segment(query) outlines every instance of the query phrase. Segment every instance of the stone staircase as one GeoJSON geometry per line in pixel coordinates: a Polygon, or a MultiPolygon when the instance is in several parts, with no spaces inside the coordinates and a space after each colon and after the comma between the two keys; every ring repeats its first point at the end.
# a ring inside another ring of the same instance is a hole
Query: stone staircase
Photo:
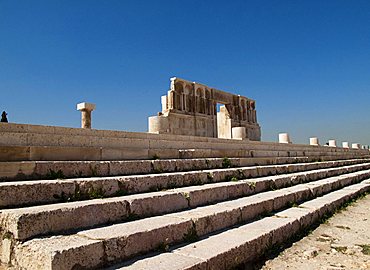
{"type": "Polygon", "coordinates": [[[308,228],[347,201],[370,190],[370,157],[324,161],[311,157],[216,158],[156,160],[106,161],[56,161],[1,162],[0,187],[0,252],[2,264],[17,269],[216,269],[230,269],[255,260],[272,247],[286,241],[297,233],[308,228]]]}

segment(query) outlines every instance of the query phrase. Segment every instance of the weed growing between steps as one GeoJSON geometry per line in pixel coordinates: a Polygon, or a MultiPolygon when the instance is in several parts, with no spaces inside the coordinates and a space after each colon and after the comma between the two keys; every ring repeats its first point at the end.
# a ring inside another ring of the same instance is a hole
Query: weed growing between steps
{"type": "Polygon", "coordinates": [[[97,167],[95,166],[91,166],[90,164],[89,168],[90,166],[90,171],[91,177],[97,177],[98,176],[97,167]]]}
{"type": "Polygon", "coordinates": [[[54,170],[50,169],[49,169],[48,173],[46,175],[46,179],[50,180],[59,179],[64,179],[66,178],[62,170],[59,170],[55,172],[54,170]]]}
{"type": "Polygon", "coordinates": [[[196,230],[194,222],[193,225],[184,236],[183,239],[183,241],[187,243],[191,243],[195,242],[199,240],[199,235],[198,237],[196,230]]]}
{"type": "Polygon", "coordinates": [[[224,157],[222,163],[222,168],[231,168],[232,166],[231,160],[227,157],[224,157]]]}
{"type": "Polygon", "coordinates": [[[168,252],[170,248],[169,244],[168,244],[164,242],[162,242],[162,244],[161,242],[155,250],[159,252],[168,252]]]}
{"type": "MultiPolygon", "coordinates": [[[[101,199],[107,197],[105,194],[104,190],[101,188],[89,188],[87,192],[88,193],[82,193],[78,186],[75,190],[74,194],[67,194],[63,192],[59,195],[54,193],[53,197],[61,202],[71,202],[87,200],[94,199],[101,199]]],[[[126,192],[124,190],[120,190],[115,193],[115,195],[119,196],[123,196],[119,194],[124,194],[125,196],[126,192]]]]}
{"type": "Polygon", "coordinates": [[[213,182],[214,178],[214,177],[213,173],[209,172],[208,174],[207,172],[207,179],[209,183],[213,182]]]}

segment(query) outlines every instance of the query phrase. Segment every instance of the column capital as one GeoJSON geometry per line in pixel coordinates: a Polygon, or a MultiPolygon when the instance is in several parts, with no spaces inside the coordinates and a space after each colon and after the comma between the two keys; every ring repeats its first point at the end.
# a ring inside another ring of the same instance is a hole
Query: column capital
{"type": "Polygon", "coordinates": [[[96,104],[84,102],[82,103],[77,104],[77,110],[82,111],[92,111],[96,108],[96,104]]]}

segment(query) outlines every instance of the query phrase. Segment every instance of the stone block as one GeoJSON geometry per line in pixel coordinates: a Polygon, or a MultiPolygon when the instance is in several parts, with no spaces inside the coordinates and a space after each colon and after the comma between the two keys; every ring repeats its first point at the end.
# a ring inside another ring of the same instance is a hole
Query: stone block
{"type": "Polygon", "coordinates": [[[24,133],[28,131],[28,126],[30,125],[20,124],[10,123],[6,123],[0,122],[0,132],[3,133],[7,132],[10,133],[24,133]]]}
{"type": "Polygon", "coordinates": [[[225,187],[225,183],[218,183],[214,184],[208,184],[201,186],[185,188],[181,188],[181,192],[185,195],[184,196],[188,198],[190,207],[195,207],[212,203],[220,201],[225,200],[228,198],[229,192],[225,187]]]}
{"type": "Polygon", "coordinates": [[[0,215],[1,224],[9,224],[3,229],[10,232],[14,235],[15,239],[22,240],[28,239],[35,236],[51,233],[61,232],[73,229],[90,227],[95,225],[99,225],[114,221],[118,221],[126,219],[129,214],[126,200],[119,198],[112,198],[108,199],[102,199],[49,205],[37,206],[26,208],[3,210],[0,215]]]}
{"type": "Polygon", "coordinates": [[[76,267],[80,267],[88,269],[100,264],[103,262],[104,250],[103,243],[100,241],[88,239],[76,236],[57,236],[46,239],[36,239],[17,246],[15,252],[15,259],[20,267],[23,269],[51,269],[75,269],[76,267]],[[31,254],[34,256],[27,256],[27,254],[31,254]]]}
{"type": "Polygon", "coordinates": [[[280,133],[279,136],[279,143],[284,143],[288,144],[291,143],[290,138],[288,133],[280,133]]]}
{"type": "Polygon", "coordinates": [[[242,140],[247,139],[247,135],[246,128],[244,127],[233,127],[232,130],[232,139],[242,140]]]}
{"type": "Polygon", "coordinates": [[[131,215],[137,216],[144,217],[167,213],[175,211],[183,210],[188,208],[188,201],[186,197],[182,193],[174,192],[168,191],[170,192],[160,192],[141,194],[126,196],[125,199],[129,204],[130,211],[131,215]]]}
{"type": "Polygon", "coordinates": [[[8,161],[29,161],[30,159],[30,147],[26,146],[0,146],[0,160],[1,162],[8,161]]]}
{"type": "Polygon", "coordinates": [[[19,133],[5,132],[1,132],[0,135],[0,145],[3,146],[27,146],[28,144],[28,135],[25,133],[19,133]]]}
{"type": "Polygon", "coordinates": [[[107,262],[116,262],[136,255],[155,250],[162,246],[176,243],[182,241],[184,237],[192,228],[192,223],[190,219],[183,219],[160,216],[126,223],[113,225],[112,226],[100,228],[79,232],[78,235],[88,239],[100,240],[104,241],[105,254],[107,262]]]}
{"type": "Polygon", "coordinates": [[[123,175],[138,174],[142,173],[143,174],[151,173],[152,171],[152,164],[150,160],[140,160],[136,161],[109,161],[109,171],[111,176],[123,175]]]}
{"type": "Polygon", "coordinates": [[[149,149],[148,153],[148,157],[155,159],[153,158],[171,159],[178,159],[179,157],[179,151],[176,149],[165,149],[161,148],[163,149],[149,149]]]}
{"type": "Polygon", "coordinates": [[[115,148],[117,149],[111,148],[104,148],[100,150],[101,152],[101,160],[132,160],[147,159],[149,158],[148,149],[142,148],[144,149],[123,148],[115,148]]]}
{"type": "Polygon", "coordinates": [[[120,270],[141,270],[145,269],[168,270],[168,269],[175,270],[208,270],[206,262],[201,259],[196,257],[192,257],[174,253],[162,253],[154,257],[150,256],[142,258],[139,260],[135,260],[129,261],[118,266],[113,269],[120,270]]]}
{"type": "Polygon", "coordinates": [[[36,146],[31,146],[30,149],[30,160],[39,160],[37,161],[48,160],[62,161],[64,160],[68,161],[75,160],[79,161],[82,160],[101,160],[101,150],[98,148],[91,148],[69,147],[58,147],[36,146]]]}
{"type": "Polygon", "coordinates": [[[45,180],[43,181],[12,182],[9,182],[0,183],[0,208],[9,207],[22,206],[45,203],[58,202],[62,201],[64,196],[68,197],[75,193],[75,184],[72,182],[67,182],[55,180],[45,180]]]}
{"type": "Polygon", "coordinates": [[[256,218],[259,216],[267,214],[272,212],[273,210],[273,197],[269,194],[263,193],[261,194],[257,194],[253,196],[245,198],[238,199],[237,202],[238,201],[244,204],[240,207],[243,222],[246,222],[256,218]]]}
{"type": "Polygon", "coordinates": [[[95,110],[96,106],[96,105],[92,103],[82,102],[83,103],[78,103],[77,106],[77,110],[86,110],[90,111],[95,110]]]}
{"type": "Polygon", "coordinates": [[[7,179],[8,181],[16,178],[21,179],[29,175],[33,175],[36,166],[36,162],[0,162],[0,181],[3,180],[7,179]]]}
{"type": "Polygon", "coordinates": [[[310,140],[310,145],[315,146],[319,146],[319,141],[317,137],[311,137],[310,140]]]}

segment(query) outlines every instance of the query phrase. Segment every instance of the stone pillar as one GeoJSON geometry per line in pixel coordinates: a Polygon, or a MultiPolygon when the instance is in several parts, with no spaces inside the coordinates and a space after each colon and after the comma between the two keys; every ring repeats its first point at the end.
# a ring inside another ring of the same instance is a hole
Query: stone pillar
{"type": "Polygon", "coordinates": [[[360,149],[360,144],[358,143],[353,143],[352,146],[353,149],[360,149]]]}
{"type": "Polygon", "coordinates": [[[232,130],[232,139],[243,140],[247,138],[246,129],[245,127],[233,127],[232,130]]]}
{"type": "Polygon", "coordinates": [[[342,142],[342,147],[345,148],[349,148],[349,142],[342,142]]]}
{"type": "Polygon", "coordinates": [[[289,136],[289,134],[287,133],[280,133],[279,136],[279,143],[291,143],[289,136]]]}
{"type": "Polygon", "coordinates": [[[167,112],[168,106],[168,100],[167,95],[165,95],[161,97],[162,112],[163,114],[166,110],[167,112]]]}
{"type": "Polygon", "coordinates": [[[169,90],[171,91],[168,91],[168,95],[166,96],[168,96],[167,100],[168,108],[167,106],[168,110],[170,110],[174,109],[174,103],[175,105],[174,97],[175,99],[175,94],[173,90],[169,90]]]}
{"type": "Polygon", "coordinates": [[[319,139],[316,137],[311,137],[310,140],[310,145],[314,146],[318,146],[319,144],[319,139]]]}
{"type": "Polygon", "coordinates": [[[91,113],[96,107],[96,105],[95,104],[83,102],[84,103],[81,103],[77,104],[77,110],[81,111],[81,127],[84,128],[91,129],[91,113]]]}
{"type": "Polygon", "coordinates": [[[329,147],[337,147],[336,142],[336,140],[332,140],[334,139],[328,141],[329,143],[329,147]]]}

